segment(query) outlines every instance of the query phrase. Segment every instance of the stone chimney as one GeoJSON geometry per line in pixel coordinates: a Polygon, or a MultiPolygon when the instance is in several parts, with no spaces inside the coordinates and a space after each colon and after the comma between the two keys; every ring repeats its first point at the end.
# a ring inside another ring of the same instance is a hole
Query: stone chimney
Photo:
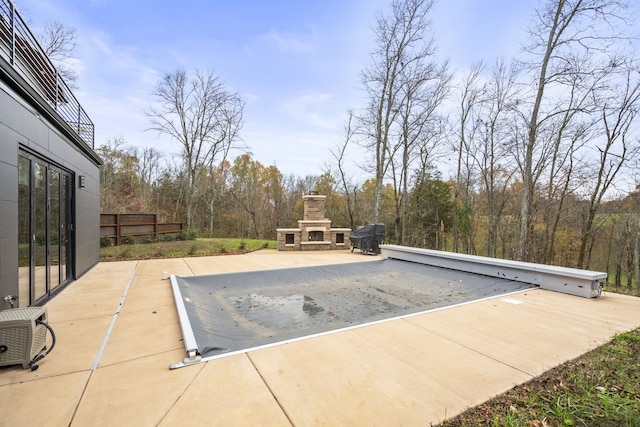
{"type": "Polygon", "coordinates": [[[327,219],[325,216],[325,208],[326,196],[324,195],[311,194],[307,195],[303,195],[303,199],[304,210],[303,219],[306,221],[326,221],[327,219]]]}

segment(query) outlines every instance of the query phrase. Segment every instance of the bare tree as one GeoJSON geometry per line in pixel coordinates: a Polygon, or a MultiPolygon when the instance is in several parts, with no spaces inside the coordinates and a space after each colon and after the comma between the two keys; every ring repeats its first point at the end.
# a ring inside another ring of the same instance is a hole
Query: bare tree
{"type": "Polygon", "coordinates": [[[565,210],[572,207],[565,204],[582,184],[580,177],[583,176],[586,163],[583,159],[581,154],[590,141],[596,136],[594,128],[595,120],[592,114],[598,103],[594,101],[594,93],[607,73],[606,69],[586,75],[575,73],[565,77],[568,95],[565,109],[550,120],[553,137],[551,141],[549,153],[550,159],[547,171],[546,198],[542,216],[545,223],[543,240],[541,262],[553,264],[556,251],[555,247],[557,231],[565,210]]]}
{"type": "Polygon", "coordinates": [[[481,120],[479,111],[483,100],[487,85],[481,80],[485,68],[484,63],[480,62],[473,65],[462,77],[459,98],[459,113],[455,119],[457,121],[452,125],[455,138],[451,145],[453,152],[457,153],[456,177],[453,189],[453,204],[455,211],[452,230],[453,248],[454,252],[459,252],[461,241],[463,252],[468,253],[471,246],[469,236],[470,226],[471,194],[473,166],[471,158],[472,154],[471,143],[478,131],[481,120]]]}
{"type": "Polygon", "coordinates": [[[347,168],[345,164],[345,156],[348,146],[352,143],[352,139],[356,131],[354,128],[354,114],[353,110],[349,110],[344,132],[344,143],[331,151],[332,156],[335,160],[335,165],[346,200],[347,216],[349,220],[349,226],[353,229],[355,228],[354,213],[356,206],[356,188],[349,177],[347,175],[347,168]]]}
{"type": "Polygon", "coordinates": [[[628,6],[623,0],[548,0],[537,9],[534,22],[528,31],[531,44],[524,49],[534,58],[527,65],[534,75],[534,86],[533,101],[529,111],[523,114],[526,125],[526,134],[520,159],[523,184],[523,194],[520,212],[520,236],[518,246],[517,259],[526,259],[532,225],[533,202],[537,180],[548,160],[548,147],[543,146],[542,135],[547,121],[567,108],[565,104],[553,98],[554,89],[560,88],[563,84],[563,77],[577,72],[584,73],[588,70],[575,70],[568,59],[576,55],[594,55],[602,52],[622,37],[625,12],[628,6]]]}
{"type": "Polygon", "coordinates": [[[590,194],[583,235],[580,244],[578,265],[583,268],[589,268],[590,254],[593,244],[595,216],[607,192],[615,182],[617,175],[625,166],[628,161],[636,156],[640,149],[640,139],[635,134],[636,126],[636,120],[640,106],[640,78],[637,64],[632,62],[625,64],[616,64],[616,68],[621,68],[621,79],[617,81],[617,85],[609,89],[609,97],[602,100],[600,111],[600,124],[603,137],[600,143],[594,145],[598,152],[597,160],[593,175],[593,184],[590,189],[590,194]]]}
{"type": "Polygon", "coordinates": [[[374,221],[378,222],[385,176],[390,165],[389,154],[392,150],[391,142],[394,137],[394,125],[400,112],[402,101],[402,76],[405,69],[423,60],[433,54],[435,47],[433,39],[429,35],[430,23],[428,16],[434,4],[434,0],[392,0],[390,16],[379,15],[374,30],[377,46],[372,55],[372,62],[361,74],[361,80],[369,98],[368,108],[360,119],[374,157],[375,167],[374,221]]]}
{"type": "Polygon", "coordinates": [[[442,128],[443,118],[437,113],[438,109],[449,94],[451,75],[448,70],[448,61],[441,64],[416,60],[402,70],[400,92],[402,96],[398,109],[397,124],[398,132],[397,141],[391,141],[388,157],[391,165],[392,178],[394,189],[395,221],[395,229],[396,243],[404,244],[407,232],[406,219],[408,196],[408,190],[412,164],[417,158],[417,151],[423,154],[423,160],[430,163],[435,161],[443,145],[439,143],[444,139],[442,128]]]}
{"type": "Polygon", "coordinates": [[[133,149],[137,160],[137,167],[138,173],[141,183],[141,198],[143,207],[157,213],[159,212],[159,201],[157,197],[157,183],[163,171],[160,163],[163,158],[163,154],[154,147],[142,147],[133,149]]]}
{"type": "Polygon", "coordinates": [[[179,70],[173,73],[167,73],[152,93],[159,103],[146,112],[152,123],[151,129],[170,137],[181,145],[182,168],[184,175],[184,199],[186,215],[187,229],[191,231],[194,204],[198,195],[198,179],[203,175],[201,170],[210,168],[214,161],[221,161],[225,159],[230,149],[240,142],[239,133],[242,126],[244,103],[237,93],[229,91],[213,72],[204,73],[196,71],[190,78],[184,70],[179,70]]]}
{"type": "Polygon", "coordinates": [[[74,59],[74,55],[76,46],[76,32],[74,28],[69,27],[62,23],[56,20],[49,20],[44,25],[42,29],[37,36],[39,42],[48,58],[52,60],[56,66],[57,71],[60,76],[70,88],[77,88],[77,83],[78,75],[70,66],[70,61],[74,59]]]}
{"type": "Polygon", "coordinates": [[[487,227],[487,255],[496,257],[498,240],[498,230],[501,216],[506,204],[506,190],[511,183],[515,169],[509,166],[506,159],[508,143],[515,139],[514,132],[510,124],[514,119],[513,109],[518,104],[520,95],[517,90],[516,81],[519,71],[513,63],[509,64],[504,60],[498,60],[493,66],[491,78],[484,87],[484,95],[481,101],[480,124],[480,129],[474,133],[475,138],[470,141],[471,151],[470,156],[477,171],[480,188],[486,199],[487,227]]]}
{"type": "Polygon", "coordinates": [[[123,204],[122,199],[118,194],[119,189],[117,185],[118,174],[126,143],[123,138],[117,137],[112,140],[108,140],[106,144],[103,144],[96,148],[96,149],[104,163],[100,166],[100,177],[101,195],[100,200],[101,208],[101,212],[118,212],[118,207],[123,204]]]}
{"type": "MultiPolygon", "coordinates": [[[[244,154],[235,158],[230,173],[229,193],[236,202],[235,205],[236,212],[238,237],[245,238],[256,238],[264,232],[262,225],[265,221],[263,210],[268,195],[266,190],[264,181],[266,168],[257,161],[253,160],[250,155],[244,154]]],[[[272,232],[275,232],[275,224],[273,224],[272,232]]]]}

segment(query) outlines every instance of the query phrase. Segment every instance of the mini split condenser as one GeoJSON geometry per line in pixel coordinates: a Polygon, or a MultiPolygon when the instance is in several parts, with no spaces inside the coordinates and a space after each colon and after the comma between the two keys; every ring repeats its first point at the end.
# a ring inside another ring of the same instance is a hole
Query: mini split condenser
{"type": "Polygon", "coordinates": [[[37,369],[38,365],[36,363],[52,350],[53,344],[47,353],[41,354],[46,348],[46,331],[50,331],[55,342],[53,332],[47,323],[47,309],[43,307],[29,307],[9,309],[0,311],[0,366],[21,364],[25,368],[37,369]]]}

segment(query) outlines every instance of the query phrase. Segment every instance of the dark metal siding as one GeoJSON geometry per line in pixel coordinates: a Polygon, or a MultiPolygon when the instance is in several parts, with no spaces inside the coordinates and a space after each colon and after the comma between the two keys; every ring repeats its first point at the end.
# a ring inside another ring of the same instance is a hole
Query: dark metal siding
{"type": "Polygon", "coordinates": [[[0,309],[8,308],[2,298],[6,295],[18,295],[18,254],[17,239],[18,223],[18,175],[17,166],[19,147],[24,147],[36,154],[72,172],[75,176],[74,192],[75,196],[75,277],[81,276],[99,261],[99,222],[100,218],[99,167],[95,157],[91,157],[81,151],[49,122],[6,85],[0,82],[0,309]],[[86,184],[85,188],[78,188],[79,175],[84,175],[86,184]]]}

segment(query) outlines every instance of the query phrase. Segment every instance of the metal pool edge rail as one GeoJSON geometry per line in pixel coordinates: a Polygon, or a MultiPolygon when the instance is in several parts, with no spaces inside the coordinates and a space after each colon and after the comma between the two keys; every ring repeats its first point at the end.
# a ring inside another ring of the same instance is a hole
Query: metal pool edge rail
{"type": "Polygon", "coordinates": [[[170,365],[170,370],[197,363],[201,361],[201,357],[198,353],[198,348],[197,344],[180,290],[175,275],[171,273],[170,279],[179,319],[186,353],[187,353],[187,357],[180,362],[170,365]]]}
{"type": "Polygon", "coordinates": [[[607,277],[606,273],[563,267],[463,254],[393,245],[380,245],[382,258],[403,260],[451,269],[458,270],[532,284],[540,288],[588,298],[597,298],[601,293],[601,280],[607,277]]]}

